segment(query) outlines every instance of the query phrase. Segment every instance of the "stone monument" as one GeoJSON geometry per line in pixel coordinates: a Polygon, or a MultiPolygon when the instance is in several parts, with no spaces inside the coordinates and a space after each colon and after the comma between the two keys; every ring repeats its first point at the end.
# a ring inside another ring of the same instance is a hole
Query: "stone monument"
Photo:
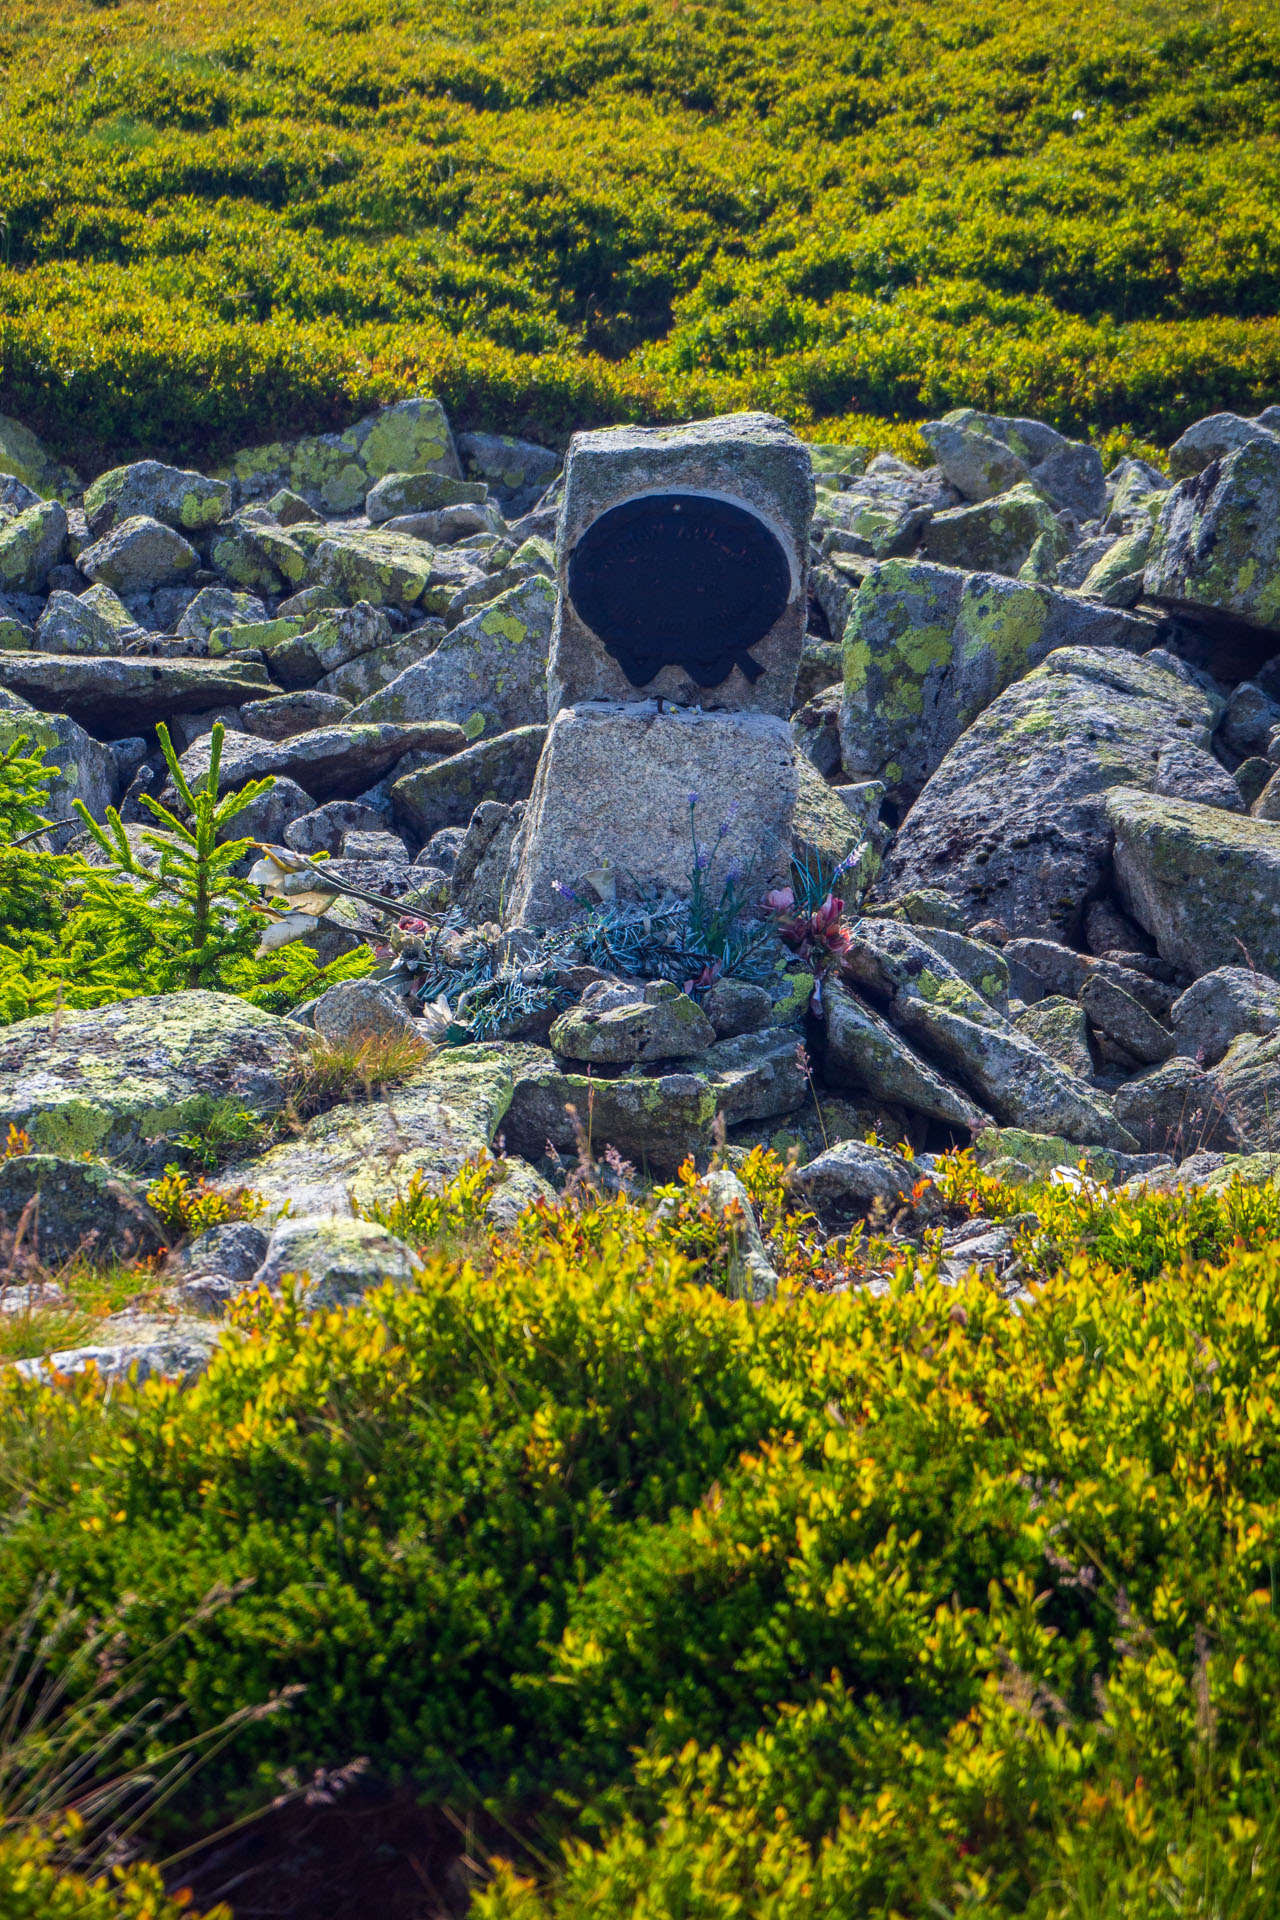
{"type": "Polygon", "coordinates": [[[508,924],[549,925],[577,910],[562,890],[603,867],[614,871],[622,898],[631,880],[688,891],[691,864],[690,801],[696,795],[698,838],[718,844],[720,872],[732,867],[763,890],[786,880],[799,782],[788,724],[805,627],[808,537],[814,498],[809,452],[780,420],[746,412],[669,429],[618,428],[576,435],[569,447],[557,536],[558,597],[548,668],[549,733],[513,856],[504,915],[508,924]]]}

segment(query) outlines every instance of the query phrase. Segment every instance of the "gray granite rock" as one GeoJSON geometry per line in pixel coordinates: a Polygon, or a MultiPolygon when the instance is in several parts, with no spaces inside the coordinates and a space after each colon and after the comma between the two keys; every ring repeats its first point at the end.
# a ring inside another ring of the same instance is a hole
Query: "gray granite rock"
{"type": "Polygon", "coordinates": [[[113,525],[109,532],[81,552],[77,564],[85,576],[96,583],[103,583],[121,593],[146,592],[185,580],[200,564],[196,550],[181,534],[158,520],[145,515],[133,515],[113,525]]]}
{"type": "Polygon", "coordinates": [[[1102,1033],[1119,1044],[1139,1063],[1156,1064],[1168,1058],[1174,1049],[1174,1037],[1135,999],[1103,975],[1094,974],[1087,980],[1081,995],[1081,1005],[1090,1023],[1102,1033]]]}
{"type": "Polygon", "coordinates": [[[602,1064],[646,1064],[703,1052],[715,1039],[714,1029],[696,1002],[673,982],[655,980],[636,992],[627,1004],[614,1004],[616,995],[602,1003],[599,992],[589,987],[579,1003],[563,1012],[550,1027],[550,1043],[554,1052],[567,1059],[602,1064]]]}
{"type": "Polygon", "coordinates": [[[231,497],[228,485],[195,472],[174,468],[154,460],[145,460],[113,469],[97,477],[85,491],[84,509],[91,538],[98,541],[121,521],[137,516],[151,517],[183,533],[200,532],[216,526],[230,510],[231,497]]]}
{"type": "Polygon", "coordinates": [[[829,1086],[865,1093],[964,1131],[982,1127],[989,1116],[963,1092],[926,1062],[895,1029],[847,986],[828,981],[823,994],[826,1041],[822,1075],[829,1086]]]}
{"type": "Polygon", "coordinates": [[[471,740],[545,722],[547,653],[556,598],[552,584],[535,574],[459,624],[435,649],[355,708],[355,721],[455,720],[471,740]]]}
{"type": "Polygon", "coordinates": [[[395,820],[424,842],[444,828],[465,827],[478,806],[487,801],[508,805],[529,798],[547,733],[545,724],[520,728],[484,738],[454,756],[400,775],[391,786],[391,805],[395,820]]]}
{"type": "Polygon", "coordinates": [[[734,869],[760,893],[787,881],[793,825],[799,794],[799,775],[785,722],[768,714],[659,709],[656,702],[619,704],[600,702],[560,711],[550,729],[525,819],[521,848],[508,895],[508,924],[553,925],[578,909],[556,889],[578,885],[583,875],[611,865],[625,890],[627,876],[689,893],[693,855],[690,840],[690,800],[696,795],[695,815],[702,844],[718,847],[718,872],[734,869]]]}
{"type": "Polygon", "coordinates": [[[99,584],[78,595],[58,590],[51,594],[36,626],[36,646],[42,652],[88,655],[112,655],[124,653],[143,638],[143,632],[112,588],[99,584]]]}
{"type": "Polygon", "coordinates": [[[242,727],[248,733],[267,740],[280,741],[304,732],[341,723],[351,711],[351,703],[336,696],[309,689],[270,696],[247,702],[241,708],[242,727]]]}
{"type": "Polygon", "coordinates": [[[254,663],[182,658],[158,660],[137,655],[101,657],[91,655],[5,652],[0,653],[0,686],[47,712],[64,713],[105,736],[134,734],[160,720],[259,698],[272,692],[271,682],[264,667],[254,663]]]}
{"type": "Polygon", "coordinates": [[[254,1278],[256,1284],[277,1288],[288,1274],[299,1283],[301,1300],[308,1309],[335,1309],[358,1304],[365,1293],[389,1281],[403,1286],[414,1282],[425,1269],[414,1251],[384,1227],[349,1215],[290,1217],[279,1220],[272,1231],[265,1257],[254,1278]]]}
{"type": "Polygon", "coordinates": [[[1144,575],[1144,592],[1153,600],[1205,616],[1220,616],[1267,630],[1280,629],[1280,436],[1266,434],[1180,483],[1166,498],[1156,527],[1144,575]]]}
{"type": "Polygon", "coordinates": [[[1265,1035],[1280,1027],[1280,981],[1244,966],[1224,966],[1202,975],[1173,1003],[1170,1016],[1177,1052],[1208,1068],[1216,1064],[1239,1034],[1265,1035]]]}
{"type": "Polygon", "coordinates": [[[844,969],[860,987],[889,1001],[894,1022],[920,1047],[954,1073],[999,1121],[1044,1133],[1059,1133],[1079,1142],[1132,1150],[1133,1140],[1115,1119],[1106,1100],[1001,1017],[954,969],[902,923],[865,918],[855,923],[844,969]]]}
{"type": "Polygon", "coordinates": [[[793,1177],[794,1190],[829,1225],[865,1215],[878,1205],[886,1215],[909,1203],[916,1174],[910,1163],[892,1149],[863,1142],[845,1141],[828,1149],[797,1170],[793,1177]]]}
{"type": "MultiPolygon", "coordinates": [[[[275,743],[248,734],[227,732],[220,768],[220,787],[224,792],[243,785],[250,779],[273,774],[290,776],[319,800],[354,798],[414,749],[445,753],[456,752],[466,741],[460,729],[448,723],[376,724],[356,725],[349,718],[340,725],[315,729],[275,743]]],[[[182,769],[189,782],[208,777],[209,742],[199,740],[181,756],[182,769]]]]}
{"type": "Polygon", "coordinates": [[[87,1011],[65,1009],[0,1028],[0,1131],[12,1125],[27,1131],[38,1150],[63,1156],[108,1155],[156,1172],[172,1157],[175,1135],[199,1126],[217,1104],[229,1104],[262,1115],[279,1109],[302,1031],[293,1023],[257,1009],[237,995],[190,989],[177,993],[132,998],[87,1011]]]}
{"type": "Polygon", "coordinates": [[[806,621],[808,531],[815,501],[809,454],[784,422],[762,413],[739,413],[665,428],[616,427],[574,435],[566,460],[556,553],[560,590],[548,672],[549,713],[586,701],[662,698],[683,705],[752,710],[789,716],[806,621]],[[780,543],[790,575],[790,594],[774,627],[750,651],[763,672],[753,681],[737,666],[715,687],[702,686],[678,666],[665,666],[642,687],[635,687],[579,614],[567,589],[571,555],[586,530],[606,511],[637,495],[683,491],[729,499],[760,519],[780,543]]]}
{"type": "Polygon", "coordinates": [[[81,1254],[98,1261],[107,1259],[136,1260],[159,1249],[164,1237],[160,1222],[147,1204],[145,1183],[136,1182],[101,1160],[35,1152],[0,1160],[0,1219],[10,1231],[24,1221],[23,1245],[46,1265],[58,1265],[81,1254]]]}
{"type": "Polygon", "coordinates": [[[844,676],[840,736],[843,765],[848,775],[880,778],[899,791],[914,795],[972,723],[1010,683],[1021,680],[1056,649],[1087,647],[1142,649],[1151,639],[1151,627],[1135,617],[1041,585],[901,559],[876,566],[855,598],[844,637],[844,676]]]}
{"type": "Polygon", "coordinates": [[[1234,1093],[1219,1076],[1205,1073],[1191,1061],[1175,1057],[1131,1079],[1118,1089],[1114,1097],[1116,1115],[1147,1151],[1166,1152],[1179,1161],[1202,1150],[1232,1152],[1252,1135],[1250,1100],[1244,1089],[1245,1073],[1234,1093]],[[1236,1113],[1238,1095],[1243,1095],[1243,1127],[1236,1113]]]}
{"type": "MultiPolygon", "coordinates": [[[[878,891],[886,899],[910,888],[940,886],[955,900],[969,922],[995,916],[1015,935],[1037,935],[1069,944],[1078,934],[1086,903],[1107,890],[1114,836],[1105,801],[1109,788],[1153,784],[1160,752],[1178,741],[1206,748],[1221,705],[1162,665],[1109,648],[1060,648],[1038,668],[998,696],[950,750],[909,812],[886,859],[878,891]]],[[[1231,822],[1232,816],[1213,811],[1212,819],[1231,822]]]]}
{"type": "Polygon", "coordinates": [[[1267,972],[1280,972],[1280,837],[1272,823],[1118,786],[1108,796],[1108,814],[1115,835],[1114,856],[1117,885],[1127,910],[1152,935],[1162,958],[1192,975],[1247,962],[1267,972]]]}

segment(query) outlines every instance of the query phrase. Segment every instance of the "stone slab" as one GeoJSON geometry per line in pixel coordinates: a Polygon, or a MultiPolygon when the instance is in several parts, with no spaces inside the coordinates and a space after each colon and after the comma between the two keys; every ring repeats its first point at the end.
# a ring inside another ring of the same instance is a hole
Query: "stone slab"
{"type": "Polygon", "coordinates": [[[560,592],[548,674],[549,712],[586,700],[638,700],[654,695],[681,705],[754,710],[785,716],[790,712],[806,621],[808,531],[815,501],[809,453],[782,422],[764,413],[741,413],[670,428],[615,428],[574,435],[566,463],[556,554],[560,592]],[[780,544],[790,576],[789,594],[779,618],[750,653],[763,672],[753,681],[737,666],[716,686],[704,687],[679,666],[665,665],[641,688],[636,687],[577,610],[568,589],[577,544],[603,515],[637,498],[675,492],[733,504],[764,524],[780,544]]]}

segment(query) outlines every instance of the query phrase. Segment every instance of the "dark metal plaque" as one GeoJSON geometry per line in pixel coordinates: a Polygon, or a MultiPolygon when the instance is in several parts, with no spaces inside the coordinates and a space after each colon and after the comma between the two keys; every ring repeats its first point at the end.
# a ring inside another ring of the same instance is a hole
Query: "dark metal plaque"
{"type": "Polygon", "coordinates": [[[581,619],[596,634],[633,686],[647,685],[666,665],[682,668],[699,687],[717,686],[738,666],[752,683],[765,671],[749,652],[773,627],[789,603],[791,574],[782,545],[759,517],[730,502],[687,492],[638,497],[606,511],[586,529],[570,555],[568,593],[581,619]]]}

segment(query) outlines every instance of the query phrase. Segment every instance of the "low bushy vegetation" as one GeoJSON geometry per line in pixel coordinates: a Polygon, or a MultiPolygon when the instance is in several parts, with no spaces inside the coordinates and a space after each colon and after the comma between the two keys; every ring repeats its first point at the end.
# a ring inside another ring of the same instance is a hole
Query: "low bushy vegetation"
{"type": "Polygon", "coordinates": [[[677,417],[745,404],[884,438],[884,422],[969,403],[1038,415],[1064,428],[1169,439],[1199,414],[1266,405],[1280,386],[1277,117],[1280,29],[1266,0],[1208,9],[1179,0],[1017,6],[1012,0],[888,0],[869,5],[682,0],[479,0],[424,11],[393,0],[286,0],[236,20],[202,0],[178,0],[160,14],[126,0],[14,0],[0,30],[0,402],[85,462],[140,450],[191,455],[345,421],[377,400],[434,389],[463,425],[531,432],[552,442],[599,419],[677,417]]]}
{"type": "MultiPolygon", "coordinates": [[[[428,1257],[422,1282],[318,1317],[255,1298],[199,1385],[0,1387],[0,1460],[10,1496],[0,1618],[18,1619],[47,1567],[148,1659],[148,1686],[185,1706],[191,1733],[300,1685],[286,1712],[252,1720],[183,1795],[187,1828],[269,1792],[280,1770],[362,1757],[431,1799],[500,1814],[520,1858],[475,1895],[483,1920],[846,1915],[1239,1916],[1269,1913],[1277,1861],[1273,1695],[1279,1478],[1274,1383],[1280,1348],[1280,1194],[1124,1197],[1054,1185],[1019,1196],[1046,1220],[1028,1244],[1048,1278],[1020,1309],[977,1273],[957,1288],[938,1283],[929,1258],[904,1250],[888,1289],[862,1287],[862,1242],[847,1243],[844,1274],[759,1307],[726,1297],[731,1236],[689,1176],[674,1185],[664,1217],[589,1183],[498,1234],[483,1213],[497,1167],[478,1165],[444,1196],[408,1195],[395,1223],[428,1257]]],[[[758,1153],[745,1171],[781,1261],[804,1233],[777,1158],[758,1153]]],[[[959,1155],[939,1183],[949,1213],[1000,1211],[1004,1190],[959,1155]]]]}

